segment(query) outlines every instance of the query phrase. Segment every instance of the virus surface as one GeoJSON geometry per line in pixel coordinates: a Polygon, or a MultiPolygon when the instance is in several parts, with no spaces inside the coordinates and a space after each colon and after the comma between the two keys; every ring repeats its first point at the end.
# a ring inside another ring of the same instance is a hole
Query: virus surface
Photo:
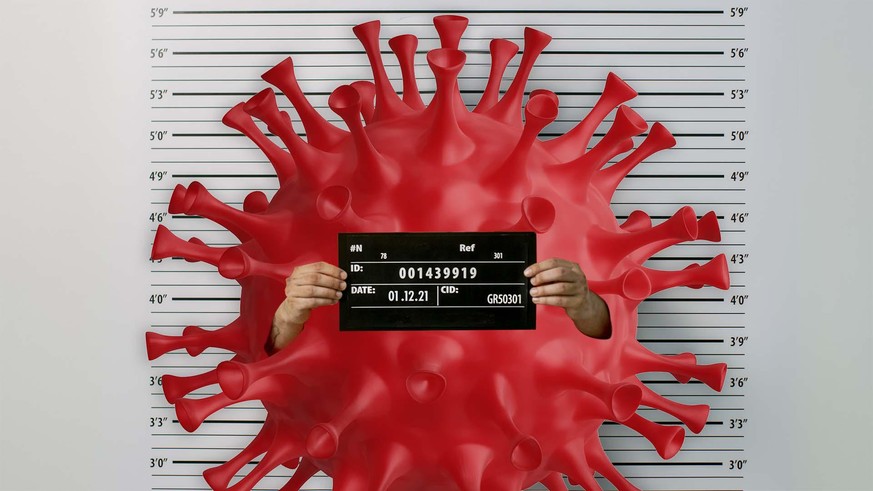
{"type": "Polygon", "coordinates": [[[398,59],[403,78],[402,97],[391,86],[381,56],[378,20],[353,28],[370,61],[374,82],[359,81],[334,89],[328,106],[346,122],[347,130],[331,125],[308,102],[297,83],[290,57],[265,73],[262,78],[282,91],[299,115],[307,139],[301,139],[288,114],[278,108],[273,89],[266,89],[228,111],[222,122],[250,137],[274,165],[280,186],[272,199],[257,191],[245,198],[242,212],[219,201],[198,182],[175,186],[169,205],[169,213],[203,216],[225,227],[239,239],[241,245],[216,249],[193,237],[186,241],[159,225],[151,258],[177,257],[213,264],[222,276],[238,281],[242,288],[239,317],[225,327],[212,331],[189,325],[179,337],[146,333],[149,359],[180,348],[195,356],[210,346],[236,353],[209,372],[189,377],[163,376],[163,390],[186,431],[194,431],[212,413],[242,401],[261,400],[268,413],[261,431],[235,458],[203,473],[212,490],[250,490],[268,473],[281,465],[297,470],[281,491],[297,490],[319,469],[333,477],[336,490],[520,490],[541,481],[551,491],[566,490],[562,474],[589,491],[601,489],[593,475],[598,472],[620,490],[637,489],[611,465],[597,433],[604,420],[619,422],[646,437],[663,459],[678,453],[687,429],[702,431],[710,409],[705,405],[683,405],[658,395],[638,380],[641,373],[667,372],[683,383],[693,378],[721,391],[726,364],[699,365],[693,354],[659,355],[642,346],[636,339],[638,305],[651,294],[673,287],[730,286],[725,256],[678,271],[661,271],[642,266],[650,256],[680,242],[721,239],[716,216],[712,211],[700,217],[688,206],[656,226],[643,211],[635,211],[620,225],[608,205],[620,181],[649,155],[675,145],[674,137],[658,122],[651,127],[625,103],[637,93],[616,75],[609,74],[601,96],[589,114],[568,133],[544,142],[537,136],[558,114],[558,98],[551,90],[533,90],[521,111],[526,83],[535,61],[551,39],[547,34],[527,27],[519,67],[509,88],[500,95],[500,80],[519,46],[503,38],[491,41],[491,73],[479,103],[471,112],[463,103],[456,80],[467,56],[457,48],[468,19],[441,15],[433,19],[442,45],[426,54],[437,86],[430,104],[423,103],[413,71],[417,38],[403,34],[387,42],[398,59]],[[337,232],[536,231],[540,259],[560,256],[580,263],[592,290],[605,299],[611,313],[612,337],[601,341],[580,334],[561,308],[538,306],[536,331],[338,331],[338,307],[316,308],[303,331],[288,347],[272,354],[265,350],[273,314],[284,298],[284,280],[295,266],[319,260],[337,264],[337,232]],[[637,414],[640,405],[667,412],[685,425],[660,425],[637,414]],[[615,110],[614,121],[603,137],[588,150],[596,128],[615,110]],[[216,383],[221,391],[206,398],[185,397],[193,391],[216,383]],[[234,476],[255,459],[260,461],[236,483],[234,476]],[[281,146],[259,128],[255,118],[282,142],[281,146]],[[632,138],[649,132],[635,149],[632,138]]]}

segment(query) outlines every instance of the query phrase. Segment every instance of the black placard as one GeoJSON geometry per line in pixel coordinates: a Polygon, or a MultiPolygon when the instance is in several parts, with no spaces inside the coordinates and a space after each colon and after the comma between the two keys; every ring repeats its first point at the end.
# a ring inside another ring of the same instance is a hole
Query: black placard
{"type": "Polygon", "coordinates": [[[536,234],[531,232],[445,233],[374,233],[338,234],[339,266],[348,272],[347,287],[340,302],[340,331],[381,330],[464,330],[535,329],[535,308],[529,293],[529,279],[523,275],[524,268],[536,262],[536,234]]]}

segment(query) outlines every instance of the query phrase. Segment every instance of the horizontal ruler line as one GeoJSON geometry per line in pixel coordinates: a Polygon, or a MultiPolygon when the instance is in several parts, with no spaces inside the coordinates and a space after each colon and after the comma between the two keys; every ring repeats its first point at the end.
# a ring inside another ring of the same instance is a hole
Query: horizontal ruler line
{"type": "MultiPolygon", "coordinates": [[[[725,92],[686,92],[638,92],[636,96],[725,96],[725,92]]],[[[250,97],[257,94],[254,92],[172,92],[171,96],[231,96],[250,97]]],[[[575,91],[571,92],[563,91],[553,91],[558,96],[599,96],[603,93],[600,91],[575,91]]],[[[311,91],[306,93],[307,96],[330,96],[331,92],[311,91]]],[[[462,94],[482,94],[481,90],[458,90],[462,94]]],[[[434,90],[420,90],[419,94],[435,94],[434,90]]],[[[223,133],[219,134],[207,134],[211,136],[232,135],[239,135],[236,133],[223,133]]],[[[688,134],[675,134],[672,136],[688,136],[688,134]]],[[[274,92],[275,95],[282,96],[282,92],[274,92]]],[[[594,136],[603,136],[603,133],[595,133],[594,136]]],[[[724,136],[724,134],[714,134],[713,136],[724,136]]]]}
{"type": "MultiPolygon", "coordinates": [[[[358,50],[324,50],[302,51],[272,50],[264,50],[258,51],[251,50],[247,51],[172,51],[172,55],[185,56],[204,56],[269,55],[293,56],[306,55],[358,55],[362,52],[358,50]]],[[[550,55],[640,55],[715,56],[723,56],[725,51],[650,51],[628,50],[559,50],[555,51],[545,51],[539,56],[550,55]]],[[[466,54],[489,53],[485,50],[465,50],[466,54]]],[[[393,51],[381,51],[382,54],[391,54],[393,51]]],[[[419,54],[427,53],[423,51],[419,54]]]]}
{"type": "MultiPolygon", "coordinates": [[[[684,326],[666,326],[644,325],[638,325],[638,329],[742,329],[746,326],[738,325],[720,325],[704,326],[700,325],[684,326]]],[[[180,325],[179,325],[173,327],[183,327],[185,326],[180,325]]]]}
{"type": "MultiPolygon", "coordinates": [[[[726,68],[735,69],[746,68],[745,65],[704,65],[700,64],[688,65],[671,64],[667,65],[649,64],[642,65],[628,64],[602,64],[566,63],[559,64],[538,63],[537,67],[572,68],[685,68],[726,68]]],[[[200,69],[205,68],[249,68],[270,69],[275,65],[205,65],[201,64],[195,65],[176,65],[164,64],[162,65],[151,65],[150,68],[157,69],[194,68],[200,69]]],[[[338,63],[327,65],[322,65],[310,63],[301,63],[294,66],[302,68],[370,68],[370,64],[360,63],[338,63]]],[[[489,63],[468,62],[464,66],[490,66],[489,63]]],[[[385,66],[393,68],[398,66],[386,61],[385,66]]],[[[507,68],[516,68],[515,64],[509,64],[507,68]]],[[[415,63],[417,67],[426,65],[415,63]]]]}
{"type": "MultiPolygon", "coordinates": [[[[171,178],[276,178],[277,174],[204,174],[199,173],[195,174],[172,174],[171,178]]],[[[708,178],[725,179],[725,174],[628,174],[626,178],[686,178],[693,179],[708,178]]]]}
{"type": "MultiPolygon", "coordinates": [[[[207,446],[190,447],[182,446],[170,446],[164,447],[158,446],[154,446],[149,449],[156,450],[234,450],[238,451],[243,450],[243,447],[233,446],[225,446],[221,447],[207,446]]],[[[687,449],[683,448],[681,453],[690,452],[741,452],[745,450],[741,448],[717,448],[695,449],[687,449]]],[[[651,452],[651,448],[628,449],[624,448],[620,449],[604,448],[608,452],[636,452],[647,453],[651,452]]],[[[204,491],[210,491],[207,487],[204,491]]],[[[645,438],[641,436],[639,438],[645,438]]],[[[225,461],[221,461],[223,464],[225,461]]]]}
{"type": "Polygon", "coordinates": [[[726,300],[722,298],[647,298],[642,301],[645,302],[723,302],[726,300]]]}
{"type": "Polygon", "coordinates": [[[453,13],[458,14],[474,14],[478,13],[497,14],[554,14],[558,13],[563,14],[700,14],[717,15],[724,14],[725,10],[681,10],[659,9],[534,9],[442,9],[438,10],[416,9],[376,9],[324,10],[298,10],[174,10],[172,14],[187,15],[226,14],[240,15],[261,14],[353,14],[362,13],[385,14],[397,13],[412,14],[418,13],[437,14],[453,13]]]}
{"type": "Polygon", "coordinates": [[[239,301],[241,297],[171,297],[171,300],[176,301],[239,301]]]}
{"type": "MultiPolygon", "coordinates": [[[[652,462],[612,462],[613,465],[620,466],[702,466],[723,466],[724,462],[689,462],[656,461],[652,462]]],[[[218,465],[223,464],[227,461],[209,460],[177,460],[173,459],[171,464],[190,465],[218,465]]],[[[252,460],[249,464],[254,465],[258,464],[261,460],[252,460]]],[[[162,475],[154,475],[158,477],[162,475]]]]}
{"type": "MultiPolygon", "coordinates": [[[[179,133],[173,132],[170,136],[177,137],[246,137],[246,135],[239,133],[179,133]]],[[[671,133],[675,137],[715,137],[722,138],[726,136],[724,133],[671,133]]],[[[539,136],[547,136],[552,135],[556,136],[563,135],[563,133],[546,133],[540,132],[539,136]]],[[[591,136],[600,137],[605,136],[605,133],[595,133],[591,136]]],[[[641,133],[638,137],[643,137],[648,136],[648,133],[641,133]]],[[[263,133],[267,136],[278,136],[271,133],[263,133]]],[[[306,133],[297,133],[298,136],[305,137],[306,133]]],[[[220,95],[234,95],[225,93],[220,95]]],[[[208,95],[216,95],[216,93],[211,93],[208,95]]]]}
{"type": "MultiPolygon", "coordinates": [[[[483,23],[477,22],[474,26],[487,26],[510,27],[516,26],[527,27],[545,26],[552,27],[671,27],[732,27],[736,28],[745,27],[745,24],[704,24],[700,23],[686,24],[668,24],[660,23],[656,24],[644,23],[544,23],[535,22],[515,23],[483,23]]],[[[298,24],[294,23],[268,24],[263,23],[255,24],[238,24],[151,24],[152,28],[169,28],[182,27],[189,28],[212,27],[319,27],[323,26],[330,27],[355,27],[356,23],[332,23],[324,24],[312,23],[298,24]]],[[[382,27],[395,26],[393,27],[423,26],[432,27],[433,23],[413,23],[407,22],[401,23],[383,22],[382,27]]]]}
{"type": "Polygon", "coordinates": [[[640,311],[639,314],[644,315],[745,315],[745,312],[686,312],[670,311],[662,312],[640,311]]]}
{"type": "MultiPolygon", "coordinates": [[[[255,150],[256,146],[246,147],[153,147],[149,147],[150,150],[171,151],[199,151],[203,150],[224,151],[248,151],[255,150]]],[[[712,151],[716,150],[735,151],[745,151],[746,147],[673,147],[670,151],[712,151]]]]}
{"type": "MultiPolygon", "coordinates": [[[[634,109],[698,109],[702,110],[721,109],[746,109],[746,107],[741,105],[731,106],[645,106],[635,105],[634,109]]],[[[223,106],[151,106],[151,109],[220,109],[229,110],[230,106],[223,106]]],[[[592,109],[592,106],[582,105],[561,105],[562,108],[569,109],[592,109]]],[[[329,109],[326,105],[313,104],[312,106],[317,109],[329,109]]],[[[472,103],[466,106],[471,110],[474,106],[472,103]]]]}
{"type": "MultiPolygon", "coordinates": [[[[315,37],[298,36],[294,37],[187,37],[165,38],[151,38],[151,41],[296,41],[355,40],[354,36],[336,37],[315,37]]],[[[555,38],[555,40],[601,40],[624,41],[745,41],[746,37],[607,37],[594,37],[563,36],[555,38]]],[[[490,41],[493,37],[481,37],[464,35],[463,40],[471,40],[490,41]]],[[[439,37],[425,36],[418,36],[419,41],[437,41],[439,37]]],[[[503,37],[503,39],[523,41],[523,37],[516,36],[514,37],[503,37]]],[[[297,80],[307,80],[301,78],[297,80]]]]}
{"type": "MultiPolygon", "coordinates": [[[[166,163],[175,164],[197,164],[201,163],[216,164],[269,164],[269,160],[151,160],[150,163],[155,164],[162,164],[166,163]]],[[[650,164],[692,164],[696,165],[703,164],[745,164],[745,161],[702,160],[686,161],[646,160],[650,164]]],[[[151,122],[219,122],[217,121],[194,121],[172,120],[154,120],[151,122]]]]}

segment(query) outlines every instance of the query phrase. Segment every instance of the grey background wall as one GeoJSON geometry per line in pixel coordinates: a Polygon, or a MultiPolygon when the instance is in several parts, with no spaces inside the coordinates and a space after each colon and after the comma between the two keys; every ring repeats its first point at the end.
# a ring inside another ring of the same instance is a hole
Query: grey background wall
{"type": "MultiPolygon", "coordinates": [[[[139,102],[149,88],[139,63],[129,61],[143,55],[138,20],[148,6],[103,0],[75,3],[6,1],[1,8],[3,117],[0,121],[0,213],[2,217],[0,304],[0,489],[145,489],[147,449],[143,427],[148,417],[146,395],[132,380],[147,376],[142,327],[131,321],[145,309],[147,240],[137,220],[148,211],[140,163],[132,157],[146,129],[139,102]]],[[[756,181],[767,185],[755,195],[757,274],[751,292],[768,302],[752,304],[750,313],[760,328],[753,359],[756,380],[748,393],[758,412],[756,431],[749,434],[750,464],[745,482],[748,489],[873,489],[873,262],[870,141],[873,104],[873,36],[869,27],[873,3],[859,0],[826,2],[790,1],[750,2],[756,13],[755,92],[761,95],[755,110],[756,181]]]]}

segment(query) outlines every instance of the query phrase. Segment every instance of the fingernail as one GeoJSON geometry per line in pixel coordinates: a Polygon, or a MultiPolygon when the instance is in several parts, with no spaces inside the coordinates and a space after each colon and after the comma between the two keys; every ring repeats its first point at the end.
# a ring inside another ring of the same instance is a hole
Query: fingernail
{"type": "Polygon", "coordinates": [[[346,282],[341,282],[340,289],[343,290],[345,289],[347,285],[346,282]]]}
{"type": "Polygon", "coordinates": [[[337,291],[336,293],[336,297],[338,298],[342,297],[342,292],[337,291]]]}
{"type": "Polygon", "coordinates": [[[530,276],[531,271],[530,268],[526,268],[523,273],[526,277],[530,276]]]}
{"type": "Polygon", "coordinates": [[[536,289],[538,288],[531,288],[530,290],[530,294],[533,296],[537,295],[538,290],[536,289]]]}
{"type": "Polygon", "coordinates": [[[341,271],[341,277],[342,279],[346,279],[348,275],[347,274],[345,271],[341,271]]]}
{"type": "Polygon", "coordinates": [[[540,303],[541,299],[539,297],[535,297],[531,300],[535,303],[540,303]]]}

